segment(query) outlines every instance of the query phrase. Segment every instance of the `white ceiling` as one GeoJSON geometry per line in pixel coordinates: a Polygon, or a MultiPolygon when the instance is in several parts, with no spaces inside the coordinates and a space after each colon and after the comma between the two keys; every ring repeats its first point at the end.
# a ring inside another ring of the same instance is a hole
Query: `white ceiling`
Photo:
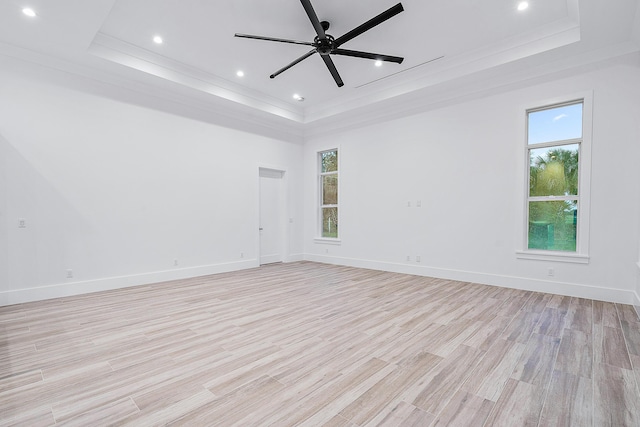
{"type": "MultiPolygon", "coordinates": [[[[310,50],[308,46],[235,38],[235,32],[313,42],[315,32],[299,0],[55,0],[29,0],[27,4],[38,13],[34,19],[23,15],[21,9],[27,5],[23,0],[0,1],[0,55],[22,59],[184,103],[233,116],[243,116],[267,126],[285,128],[295,135],[325,128],[408,109],[407,105],[461,95],[462,87],[467,93],[588,64],[640,50],[640,0],[529,0],[529,9],[517,11],[518,0],[401,0],[405,11],[341,46],[345,48],[405,57],[403,64],[386,63],[378,68],[368,59],[331,56],[346,85],[338,89],[318,53],[271,80],[269,75],[310,50]],[[153,35],[161,35],[165,42],[159,46],[152,41],[153,35]],[[293,99],[294,92],[304,96],[304,103],[293,99]],[[236,76],[238,69],[245,72],[243,79],[236,76]]],[[[311,0],[318,17],[332,24],[327,32],[336,38],[394,5],[398,0],[347,1],[341,0],[311,0]]]]}

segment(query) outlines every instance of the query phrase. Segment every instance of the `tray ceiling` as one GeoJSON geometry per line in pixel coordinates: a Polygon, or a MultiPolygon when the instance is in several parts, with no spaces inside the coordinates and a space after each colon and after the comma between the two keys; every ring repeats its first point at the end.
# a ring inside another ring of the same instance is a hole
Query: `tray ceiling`
{"type": "MultiPolygon", "coordinates": [[[[405,11],[347,43],[341,47],[405,57],[403,64],[386,63],[377,68],[371,60],[349,57],[331,56],[346,85],[338,89],[318,54],[314,55],[273,79],[268,76],[309,50],[308,46],[235,38],[235,32],[307,41],[313,41],[314,31],[299,0],[221,0],[214,2],[198,0],[95,0],[88,2],[73,0],[35,0],[30,3],[38,16],[30,18],[21,14],[22,4],[14,0],[0,4],[0,54],[26,58],[61,68],[122,84],[139,84],[142,91],[152,88],[175,93],[200,105],[209,104],[240,112],[252,111],[253,116],[301,128],[376,109],[401,106],[401,102],[443,87],[451,88],[453,82],[487,74],[513,73],[521,69],[525,77],[534,69],[556,69],[638,50],[638,0],[618,0],[611,2],[596,0],[529,0],[529,7],[523,11],[518,10],[519,0],[402,0],[405,11]],[[154,43],[153,36],[162,36],[163,44],[154,43]],[[295,93],[305,98],[303,102],[293,99],[295,93]],[[572,64],[567,63],[566,57],[577,58],[572,64]],[[243,78],[235,75],[240,69],[244,72],[243,78]]],[[[316,0],[313,4],[318,17],[331,23],[328,33],[337,37],[394,5],[398,0],[372,0],[365,2],[347,2],[336,0],[316,0]]]]}

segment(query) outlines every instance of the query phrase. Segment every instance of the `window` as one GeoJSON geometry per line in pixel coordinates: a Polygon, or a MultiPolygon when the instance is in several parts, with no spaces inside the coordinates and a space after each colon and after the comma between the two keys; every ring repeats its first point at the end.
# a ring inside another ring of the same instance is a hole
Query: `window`
{"type": "Polygon", "coordinates": [[[526,222],[524,253],[553,254],[559,256],[576,256],[575,262],[586,262],[588,222],[589,166],[590,152],[589,135],[585,135],[585,119],[589,119],[590,114],[585,113],[587,103],[583,99],[551,105],[526,111],[527,127],[526,141],[527,191],[525,212],[526,222]]]}
{"type": "Polygon", "coordinates": [[[320,212],[320,237],[338,239],[338,149],[332,150],[324,151],[319,153],[319,158],[320,212]]]}

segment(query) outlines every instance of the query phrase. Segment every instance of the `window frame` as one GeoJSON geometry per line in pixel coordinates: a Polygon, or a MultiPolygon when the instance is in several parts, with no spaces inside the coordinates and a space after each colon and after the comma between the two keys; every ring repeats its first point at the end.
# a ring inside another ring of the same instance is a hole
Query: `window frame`
{"type": "Polygon", "coordinates": [[[340,166],[341,158],[339,146],[334,148],[324,149],[317,152],[316,154],[318,173],[317,177],[318,181],[317,187],[318,191],[317,203],[318,207],[317,212],[317,230],[315,239],[317,242],[338,244],[341,242],[340,237],[340,229],[338,228],[337,237],[323,236],[323,209],[330,208],[337,208],[338,226],[339,227],[340,221],[340,207],[339,209],[341,195],[340,186],[340,166]],[[337,197],[336,204],[323,204],[323,177],[334,175],[337,177],[337,197]],[[336,171],[322,172],[322,153],[335,151],[337,156],[337,167],[336,171]]]}
{"type": "Polygon", "coordinates": [[[520,216],[523,220],[519,223],[517,258],[587,264],[589,260],[590,199],[592,128],[592,116],[593,106],[592,91],[578,94],[536,102],[537,106],[521,108],[520,129],[524,129],[521,146],[520,159],[520,175],[523,180],[522,202],[520,209],[520,216]],[[579,144],[578,177],[578,194],[566,196],[530,196],[530,149],[557,147],[570,144],[579,144]],[[529,201],[547,201],[576,200],[578,208],[576,230],[576,251],[559,251],[528,248],[529,228],[529,201]],[[552,141],[533,144],[528,144],[529,124],[528,115],[533,112],[546,110],[570,105],[582,103],[582,138],[552,141]]]}

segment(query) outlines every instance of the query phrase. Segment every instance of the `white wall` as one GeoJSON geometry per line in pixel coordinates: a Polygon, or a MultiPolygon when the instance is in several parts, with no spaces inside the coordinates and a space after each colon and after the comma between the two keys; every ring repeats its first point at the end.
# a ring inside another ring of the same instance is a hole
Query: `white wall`
{"type": "Polygon", "coordinates": [[[581,73],[367,127],[315,138],[301,146],[99,96],[105,89],[94,91],[76,90],[72,84],[58,84],[53,72],[34,67],[26,74],[19,68],[0,66],[0,305],[257,266],[258,166],[287,169],[289,225],[288,259],[306,259],[576,295],[640,305],[640,220],[640,143],[640,68],[636,55],[581,73]],[[594,110],[590,264],[583,265],[515,259],[516,238],[523,220],[516,214],[522,199],[518,162],[521,158],[521,109],[548,99],[585,91],[594,91],[594,110]],[[316,151],[336,146],[340,147],[341,246],[315,243],[317,211],[316,151]],[[28,228],[17,228],[19,217],[26,220],[28,228]],[[553,279],[546,275],[550,267],[556,269],[553,279]],[[73,270],[74,278],[66,278],[67,269],[73,270]]]}
{"type": "Polygon", "coordinates": [[[109,99],[53,83],[55,72],[37,68],[22,74],[19,68],[0,68],[0,270],[0,305],[256,266],[258,253],[258,167],[266,165],[287,170],[288,194],[287,216],[295,219],[289,230],[289,259],[302,258],[301,146],[234,130],[109,99]],[[26,219],[27,228],[18,228],[18,218],[26,219]],[[66,278],[68,268],[73,271],[73,278],[66,278]]]}
{"type": "Polygon", "coordinates": [[[638,119],[640,115],[640,67],[637,54],[582,73],[488,97],[441,108],[396,120],[311,140],[305,146],[305,187],[317,189],[316,152],[334,146],[340,149],[340,220],[341,246],[316,243],[317,192],[309,191],[305,198],[305,251],[307,259],[574,295],[630,303],[636,291],[640,208],[640,169],[637,165],[640,154],[638,119]],[[585,91],[593,91],[594,101],[590,263],[586,265],[516,259],[516,238],[524,221],[517,212],[523,202],[521,169],[523,136],[523,108],[534,107],[546,100],[585,91]],[[555,277],[547,277],[549,267],[555,270],[555,277]],[[422,257],[420,264],[415,261],[415,255],[422,257]],[[422,208],[414,207],[421,200],[422,208]]]}
{"type": "Polygon", "coordinates": [[[0,283],[4,284],[8,282],[8,277],[9,271],[8,264],[9,248],[8,235],[9,219],[7,215],[8,205],[7,195],[8,189],[7,169],[10,163],[8,145],[4,139],[0,136],[0,283]]]}

